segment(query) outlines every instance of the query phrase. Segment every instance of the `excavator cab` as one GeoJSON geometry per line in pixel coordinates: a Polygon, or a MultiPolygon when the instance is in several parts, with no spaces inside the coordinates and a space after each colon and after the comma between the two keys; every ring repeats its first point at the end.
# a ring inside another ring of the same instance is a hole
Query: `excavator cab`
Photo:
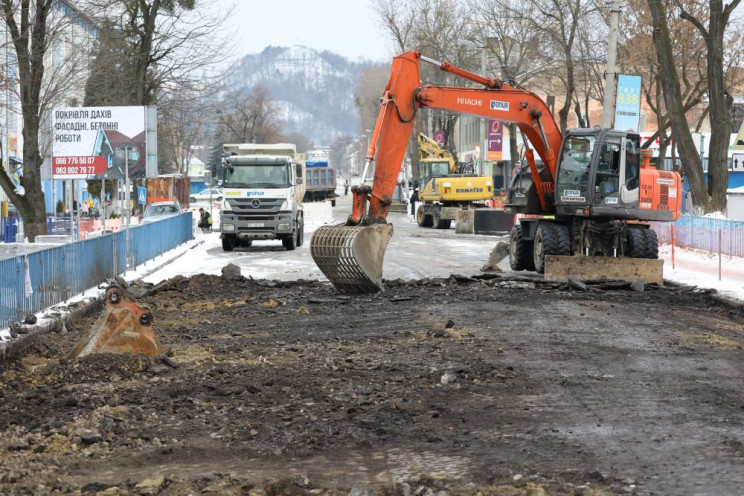
{"type": "Polygon", "coordinates": [[[419,175],[423,187],[419,194],[421,198],[429,199],[429,197],[436,196],[437,198],[440,193],[436,191],[437,182],[432,179],[450,176],[452,166],[451,162],[443,159],[422,159],[419,164],[419,175]]]}
{"type": "MultiPolygon", "coordinates": [[[[637,134],[615,130],[593,129],[568,130],[564,140],[556,171],[555,198],[556,213],[560,215],[572,215],[611,216],[618,219],[618,210],[632,211],[639,209],[641,175],[640,138],[637,134]]],[[[637,218],[637,213],[621,215],[620,218],[637,218]]],[[[659,172],[649,169],[648,174],[652,175],[659,172]]]]}

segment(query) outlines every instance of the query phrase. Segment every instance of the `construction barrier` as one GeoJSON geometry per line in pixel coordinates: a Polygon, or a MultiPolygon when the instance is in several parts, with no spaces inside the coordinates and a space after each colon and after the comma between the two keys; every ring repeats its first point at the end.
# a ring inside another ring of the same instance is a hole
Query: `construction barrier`
{"type": "Polygon", "coordinates": [[[674,237],[674,246],[693,248],[731,256],[744,257],[744,222],[704,217],[683,216],[675,223],[669,223],[651,222],[652,227],[657,233],[659,242],[671,244],[674,237]]]}
{"type": "Polygon", "coordinates": [[[19,320],[29,313],[35,313],[79,294],[135,267],[193,238],[193,217],[190,212],[155,222],[84,240],[53,247],[7,259],[0,260],[0,328],[19,320]]]}

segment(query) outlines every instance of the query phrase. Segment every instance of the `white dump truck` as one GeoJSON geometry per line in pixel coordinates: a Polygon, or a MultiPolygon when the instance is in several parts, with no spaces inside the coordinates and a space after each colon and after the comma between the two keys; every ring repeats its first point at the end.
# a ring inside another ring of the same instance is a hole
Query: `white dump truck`
{"type": "Polygon", "coordinates": [[[224,191],[220,215],[220,227],[223,250],[230,251],[237,247],[249,247],[254,240],[279,239],[287,250],[292,250],[303,244],[304,215],[302,201],[305,191],[305,162],[303,154],[297,154],[295,144],[280,143],[276,144],[224,144],[222,187],[224,191]]]}

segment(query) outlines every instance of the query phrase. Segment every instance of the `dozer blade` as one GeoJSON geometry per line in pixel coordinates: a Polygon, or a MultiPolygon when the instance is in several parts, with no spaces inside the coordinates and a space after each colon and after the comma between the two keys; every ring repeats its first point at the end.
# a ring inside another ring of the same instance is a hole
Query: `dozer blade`
{"type": "Polygon", "coordinates": [[[548,281],[565,282],[571,279],[582,281],[605,280],[618,280],[632,282],[655,283],[663,286],[663,260],[656,259],[577,256],[566,256],[548,255],[545,259],[545,266],[544,279],[548,281]]]}
{"type": "Polygon", "coordinates": [[[379,224],[371,226],[350,226],[339,224],[331,226],[323,226],[316,230],[312,238],[310,248],[313,259],[323,273],[339,291],[347,293],[365,293],[376,292],[382,289],[382,269],[384,257],[389,241],[393,233],[393,226],[389,224],[379,224]]]}
{"type": "Polygon", "coordinates": [[[148,308],[138,306],[133,300],[123,289],[112,285],[106,292],[106,303],[104,311],[86,336],[80,340],[68,356],[69,360],[97,353],[140,354],[155,356],[160,353],[159,343],[154,333],[152,313],[148,308]]]}

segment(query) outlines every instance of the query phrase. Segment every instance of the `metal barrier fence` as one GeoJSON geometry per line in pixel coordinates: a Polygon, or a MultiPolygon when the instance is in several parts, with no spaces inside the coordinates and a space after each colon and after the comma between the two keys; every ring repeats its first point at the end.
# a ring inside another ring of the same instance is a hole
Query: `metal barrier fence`
{"type": "MultiPolygon", "coordinates": [[[[95,286],[123,272],[126,267],[126,230],[59,246],[0,261],[0,327],[4,327],[12,322],[22,320],[25,314],[38,312],[95,286]]],[[[138,265],[191,239],[193,235],[193,218],[190,212],[142,226],[135,226],[130,229],[130,267],[138,265]]]]}
{"type": "Polygon", "coordinates": [[[733,256],[744,257],[744,222],[702,217],[683,216],[675,223],[665,223],[651,222],[652,226],[657,233],[660,243],[672,243],[674,235],[674,246],[694,248],[708,251],[733,256]]]}

